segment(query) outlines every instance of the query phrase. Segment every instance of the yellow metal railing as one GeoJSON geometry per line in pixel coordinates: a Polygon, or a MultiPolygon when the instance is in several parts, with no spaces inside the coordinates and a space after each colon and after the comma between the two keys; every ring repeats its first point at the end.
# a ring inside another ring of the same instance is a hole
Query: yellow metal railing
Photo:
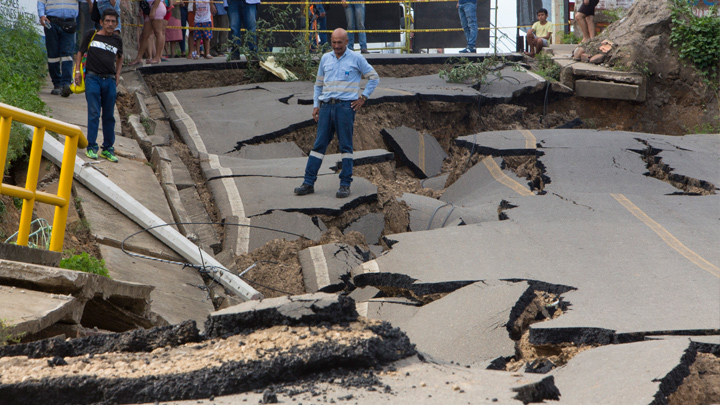
{"type": "Polygon", "coordinates": [[[69,206],[71,199],[71,189],[74,171],[75,159],[77,149],[87,147],[88,142],[78,126],[69,124],[4,104],[0,102],[0,168],[4,171],[10,137],[11,123],[15,121],[35,127],[30,154],[25,187],[2,184],[2,176],[0,176],[0,194],[24,199],[17,239],[17,245],[27,246],[35,201],[56,206],[53,222],[53,226],[49,249],[58,252],[62,250],[69,206]],[[36,190],[44,140],[46,131],[51,131],[66,137],[59,179],[58,191],[57,195],[36,190]]]}

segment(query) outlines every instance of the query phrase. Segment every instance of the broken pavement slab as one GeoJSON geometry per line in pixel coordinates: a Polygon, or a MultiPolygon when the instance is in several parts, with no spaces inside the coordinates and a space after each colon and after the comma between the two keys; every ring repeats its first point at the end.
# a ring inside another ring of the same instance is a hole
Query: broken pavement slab
{"type": "Polygon", "coordinates": [[[442,169],[443,161],[447,158],[447,154],[433,136],[426,133],[421,133],[413,129],[403,126],[396,128],[386,128],[381,131],[383,138],[391,147],[391,149],[401,161],[409,167],[418,178],[423,179],[438,175],[442,169]]]}
{"type": "Polygon", "coordinates": [[[273,143],[249,145],[245,145],[238,151],[234,151],[227,154],[229,156],[246,159],[253,159],[257,160],[266,159],[278,159],[285,158],[306,157],[305,153],[299,148],[295,142],[276,142],[278,143],[273,143]]]}
{"type": "MultiPolygon", "coordinates": [[[[245,145],[264,142],[316,124],[311,116],[312,106],[312,86],[306,82],[267,82],[267,83],[204,89],[192,89],[161,93],[159,97],[179,133],[195,154],[200,153],[224,154],[240,149],[245,145]],[[273,111],[271,118],[267,116],[267,111],[273,111]],[[228,134],[228,128],[236,129],[228,134]]],[[[401,78],[382,78],[367,106],[395,102],[440,101],[459,103],[487,103],[506,102],[518,96],[545,91],[545,80],[534,74],[519,71],[507,66],[501,70],[502,80],[496,80],[486,84],[478,91],[468,84],[449,83],[435,75],[401,78]]]]}
{"type": "MultiPolygon", "coordinates": [[[[113,326],[122,325],[133,325],[129,328],[138,327],[137,322],[147,326],[152,322],[150,314],[150,294],[154,287],[114,280],[101,276],[77,271],[2,260],[0,264],[0,283],[3,287],[3,299],[11,299],[4,308],[17,307],[17,311],[24,311],[22,328],[29,333],[38,333],[59,321],[78,324],[82,320],[84,326],[97,326],[112,330],[113,326]],[[116,323],[106,322],[94,323],[94,319],[88,319],[87,314],[93,312],[98,305],[115,310],[117,316],[116,323]],[[27,312],[36,305],[44,305],[44,309],[39,307],[27,312]]],[[[12,320],[17,323],[17,319],[12,320]]]]}
{"type": "Polygon", "coordinates": [[[598,398],[603,398],[604,403],[633,404],[667,403],[667,396],[674,391],[687,373],[695,353],[689,347],[693,344],[685,337],[676,337],[671,339],[647,341],[625,344],[599,347],[584,351],[572,358],[568,364],[552,371],[556,385],[561,393],[561,403],[589,403],[596,402],[598,398]]]}
{"type": "Polygon", "coordinates": [[[302,269],[305,287],[308,292],[314,292],[329,287],[340,285],[340,289],[345,286],[345,280],[349,281],[351,270],[356,266],[368,260],[370,256],[369,251],[364,251],[356,246],[352,246],[342,243],[332,243],[323,245],[310,247],[299,252],[298,256],[302,269]]]}
{"type": "MultiPolygon", "coordinates": [[[[471,403],[494,404],[511,404],[532,403],[554,403],[558,398],[558,391],[552,377],[539,374],[531,374],[484,370],[476,367],[468,368],[459,365],[437,364],[420,360],[417,355],[393,363],[369,375],[365,373],[358,375],[339,375],[334,378],[324,378],[320,381],[313,381],[309,387],[307,383],[286,384],[281,387],[274,387],[264,391],[260,390],[232,395],[215,395],[212,404],[223,405],[234,405],[240,403],[262,403],[265,394],[274,393],[280,403],[312,403],[317,401],[319,396],[331,402],[341,403],[345,402],[363,405],[376,405],[380,403],[411,403],[415,404],[436,403],[458,405],[471,403]],[[360,386],[351,382],[365,382],[360,386]]],[[[164,405],[191,405],[198,401],[159,402],[164,405]]]]}
{"type": "Polygon", "coordinates": [[[470,209],[432,198],[410,193],[405,193],[396,200],[405,202],[410,208],[409,215],[411,232],[422,231],[450,226],[455,226],[485,222],[494,221],[498,221],[497,204],[488,204],[486,209],[470,209]]]}
{"type": "Polygon", "coordinates": [[[59,367],[48,366],[48,359],[19,359],[15,357],[0,357],[0,368],[9,371],[0,376],[0,396],[5,404],[48,403],[59,404],[90,404],[102,402],[123,403],[138,403],[157,401],[213,398],[220,393],[229,394],[252,391],[296,380],[307,375],[334,373],[353,368],[378,369],[383,365],[413,355],[415,351],[406,336],[386,323],[374,321],[306,326],[281,326],[220,339],[216,338],[175,347],[171,345],[148,352],[121,352],[54,359],[59,367]]]}
{"type": "Polygon", "coordinates": [[[445,201],[461,207],[472,207],[479,210],[476,215],[481,218],[498,217],[498,206],[502,200],[506,200],[514,197],[522,199],[535,197],[527,180],[519,177],[510,171],[501,169],[503,163],[502,158],[496,158],[486,157],[471,168],[450,186],[446,190],[440,198],[441,201],[445,201]]]}
{"type": "MultiPolygon", "coordinates": [[[[326,229],[317,217],[313,217],[297,212],[274,211],[268,214],[255,216],[250,218],[250,223],[251,227],[248,231],[249,240],[248,251],[251,252],[264,245],[271,240],[282,239],[290,241],[299,239],[301,235],[312,240],[318,240],[326,229]]],[[[227,236],[238,234],[236,233],[226,233],[225,243],[230,246],[236,246],[227,236]]]]}
{"type": "Polygon", "coordinates": [[[23,334],[31,335],[38,333],[60,321],[70,324],[80,324],[84,303],[70,295],[50,294],[25,288],[7,287],[0,286],[0,307],[2,307],[2,316],[5,322],[12,326],[12,333],[16,335],[23,334]]]}
{"type": "Polygon", "coordinates": [[[510,337],[505,325],[509,322],[511,311],[529,286],[526,282],[513,283],[504,281],[487,281],[477,282],[458,289],[434,301],[422,306],[414,306],[389,302],[383,299],[371,300],[367,303],[367,313],[369,318],[385,320],[404,331],[415,345],[418,351],[434,362],[447,363],[454,362],[460,365],[486,368],[491,361],[499,357],[507,357],[515,355],[515,342],[510,337]]]}
{"type": "Polygon", "coordinates": [[[318,177],[315,187],[315,193],[304,196],[295,196],[292,191],[302,183],[301,179],[277,177],[234,177],[229,179],[236,189],[229,192],[223,179],[212,179],[208,181],[211,190],[220,213],[223,218],[242,212],[244,217],[250,217],[267,213],[278,210],[301,212],[310,215],[320,214],[331,215],[339,215],[342,211],[377,200],[377,187],[365,178],[359,177],[355,178],[351,187],[351,194],[349,198],[339,199],[335,196],[339,181],[335,175],[323,175],[318,177]],[[229,198],[232,194],[236,194],[235,198],[229,198]],[[236,197],[242,196],[241,200],[236,197]]]}
{"type": "Polygon", "coordinates": [[[151,310],[170,324],[178,324],[186,320],[194,320],[198,325],[202,326],[210,313],[214,311],[213,303],[208,297],[208,292],[204,290],[205,284],[199,272],[194,267],[186,267],[182,265],[165,263],[129,256],[118,248],[100,245],[100,251],[110,275],[114,279],[149,285],[155,287],[150,296],[151,300],[151,310]]]}
{"type": "Polygon", "coordinates": [[[368,245],[373,245],[378,244],[385,226],[385,219],[383,213],[369,213],[349,223],[342,231],[344,234],[355,231],[364,235],[368,245]]]}
{"type": "Polygon", "coordinates": [[[212,313],[207,320],[205,326],[206,336],[211,338],[227,336],[277,325],[314,325],[323,322],[337,323],[342,322],[350,322],[356,320],[358,315],[355,309],[355,302],[346,296],[333,294],[318,293],[265,299],[261,301],[250,301],[212,313]]]}
{"type": "Polygon", "coordinates": [[[555,207],[550,209],[566,220],[554,220],[538,214],[536,207],[522,205],[511,212],[512,221],[503,221],[386,236],[392,242],[392,249],[379,258],[361,265],[357,272],[388,273],[405,275],[422,283],[452,282],[459,280],[502,279],[535,280],[577,288],[564,294],[564,299],[572,305],[572,310],[555,319],[533,325],[530,330],[530,341],[537,344],[571,341],[578,343],[611,340],[622,334],[640,335],[657,331],[692,331],[720,329],[720,277],[704,270],[670,247],[649,228],[639,221],[611,196],[595,200],[591,212],[587,207],[558,199],[555,207]],[[674,294],[657,294],[670,289],[674,294]],[[524,214],[516,220],[518,208],[524,214]],[[634,316],[625,316],[630,307],[634,316]],[[586,231],[592,225],[593,232],[586,231]],[[569,220],[579,217],[581,221],[569,220]]]}

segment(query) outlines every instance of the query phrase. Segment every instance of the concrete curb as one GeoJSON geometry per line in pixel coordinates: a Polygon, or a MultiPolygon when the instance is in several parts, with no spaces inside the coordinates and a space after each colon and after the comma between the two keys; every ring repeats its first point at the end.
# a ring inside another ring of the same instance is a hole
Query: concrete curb
{"type": "Polygon", "coordinates": [[[175,96],[173,92],[165,92],[158,95],[160,101],[165,108],[170,119],[171,126],[174,126],[183,141],[190,149],[191,153],[194,157],[198,157],[199,153],[208,153],[204,143],[200,137],[196,126],[194,122],[188,114],[184,110],[175,96]]]}
{"type": "MultiPolygon", "coordinates": [[[[74,173],[76,178],[93,192],[111,204],[121,212],[144,228],[153,228],[149,232],[157,238],[193,264],[211,268],[211,276],[227,288],[232,290],[245,299],[261,299],[262,295],[239,278],[225,269],[221,263],[205,252],[198,252],[197,246],[171,227],[165,226],[165,222],[156,215],[148,210],[125,191],[120,189],[112,182],[96,171],[84,167],[82,159],[78,159],[75,163],[74,173]]],[[[44,144],[43,151],[46,157],[58,166],[62,163],[64,145],[53,138],[47,138],[44,144]]]]}

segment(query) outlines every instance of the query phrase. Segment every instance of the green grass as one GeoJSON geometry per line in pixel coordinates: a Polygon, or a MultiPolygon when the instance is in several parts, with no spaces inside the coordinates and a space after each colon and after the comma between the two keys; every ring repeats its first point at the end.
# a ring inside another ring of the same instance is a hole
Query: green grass
{"type": "MultiPolygon", "coordinates": [[[[9,0],[0,0],[0,34],[3,39],[0,44],[0,102],[43,115],[47,113],[47,108],[45,104],[39,97],[38,93],[43,86],[47,71],[47,65],[45,57],[45,49],[41,38],[36,29],[36,22],[24,14],[17,15],[17,20],[6,14],[10,10],[16,9],[16,4],[9,0]]],[[[5,170],[16,161],[26,159],[27,155],[26,149],[28,145],[29,129],[16,123],[12,124],[5,170]]]]}
{"type": "Polygon", "coordinates": [[[720,88],[720,37],[720,10],[715,6],[711,7],[708,15],[700,17],[693,14],[690,3],[684,0],[672,0],[672,6],[671,11],[672,23],[670,39],[671,44],[678,49],[680,60],[692,64],[708,86],[717,92],[720,88]]]}
{"type": "Polygon", "coordinates": [[[107,268],[105,266],[105,261],[88,255],[88,253],[84,252],[76,256],[74,252],[70,252],[71,256],[69,258],[65,258],[60,261],[59,267],[67,269],[85,272],[99,275],[110,278],[107,268]]]}
{"type": "Polygon", "coordinates": [[[561,67],[556,63],[552,60],[552,56],[544,52],[541,52],[536,55],[536,59],[538,66],[535,72],[545,78],[552,81],[557,81],[560,79],[560,75],[561,67]]]}
{"type": "Polygon", "coordinates": [[[20,333],[14,333],[15,326],[5,319],[0,319],[0,346],[4,346],[10,344],[19,343],[25,334],[24,332],[20,333]]]}

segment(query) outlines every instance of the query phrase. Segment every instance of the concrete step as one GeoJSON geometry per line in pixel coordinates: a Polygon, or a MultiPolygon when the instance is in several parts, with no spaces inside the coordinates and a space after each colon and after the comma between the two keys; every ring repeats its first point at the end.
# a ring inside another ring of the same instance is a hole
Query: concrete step
{"type": "Polygon", "coordinates": [[[572,59],[572,53],[577,45],[552,45],[553,60],[562,67],[560,79],[561,83],[574,90],[576,95],[581,97],[637,101],[644,101],[646,97],[646,91],[647,81],[645,76],[637,72],[617,71],[605,66],[576,61],[572,59]]]}

